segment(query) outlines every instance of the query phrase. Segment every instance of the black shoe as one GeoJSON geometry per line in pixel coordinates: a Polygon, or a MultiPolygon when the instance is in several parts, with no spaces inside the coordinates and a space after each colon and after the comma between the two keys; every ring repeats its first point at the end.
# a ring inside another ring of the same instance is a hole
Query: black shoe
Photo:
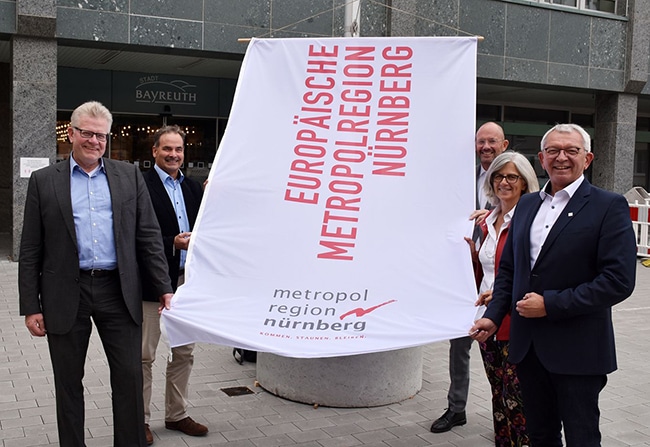
{"type": "Polygon", "coordinates": [[[455,413],[448,409],[441,417],[434,421],[430,429],[431,432],[436,433],[441,433],[449,431],[452,427],[457,426],[464,425],[467,423],[465,410],[459,413],[455,413]]]}

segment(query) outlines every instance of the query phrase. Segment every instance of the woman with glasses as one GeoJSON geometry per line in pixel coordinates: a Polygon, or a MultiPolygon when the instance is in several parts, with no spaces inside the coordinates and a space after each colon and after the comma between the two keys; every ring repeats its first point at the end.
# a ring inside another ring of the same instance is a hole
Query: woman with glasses
{"type": "MultiPolygon", "coordinates": [[[[489,202],[497,205],[480,223],[483,235],[478,251],[471,239],[466,238],[470,246],[477,276],[477,284],[479,295],[476,306],[488,306],[492,296],[492,289],[500,258],[507,236],[509,224],[517,203],[523,194],[539,190],[539,184],[533,168],[528,160],[521,154],[513,151],[507,151],[496,157],[487,171],[483,188],[489,202]]],[[[516,366],[507,361],[508,354],[510,319],[508,315],[494,336],[480,345],[483,361],[492,392],[493,416],[495,435],[495,446],[500,447],[521,447],[529,444],[525,426],[521,393],[516,373],[516,366]]]]}

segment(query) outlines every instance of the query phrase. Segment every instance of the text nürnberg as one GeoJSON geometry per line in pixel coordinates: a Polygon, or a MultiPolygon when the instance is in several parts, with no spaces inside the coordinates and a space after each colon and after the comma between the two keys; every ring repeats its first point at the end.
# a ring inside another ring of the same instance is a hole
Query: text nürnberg
{"type": "MultiPolygon", "coordinates": [[[[369,290],[365,289],[361,292],[325,291],[275,289],[273,295],[274,303],[270,304],[268,311],[270,316],[265,319],[264,326],[271,328],[286,329],[294,331],[294,337],[308,339],[326,339],[332,333],[351,332],[364,332],[366,327],[366,321],[360,320],[341,321],[342,317],[337,315],[336,305],[347,302],[367,302],[369,290]],[[307,331],[316,331],[320,336],[306,335],[307,331]],[[302,331],[303,333],[297,336],[295,331],[302,331]]],[[[293,337],[284,332],[264,332],[260,335],[285,338],[293,337]]],[[[343,334],[334,338],[340,339],[363,338],[363,335],[352,336],[343,334]]]]}
{"type": "Polygon", "coordinates": [[[409,137],[409,119],[413,49],[408,46],[388,46],[380,49],[374,46],[315,47],[311,45],[308,50],[302,107],[292,120],[297,129],[284,200],[309,205],[324,204],[323,218],[320,227],[318,259],[352,261],[357,234],[363,187],[364,171],[376,175],[395,177],[405,177],[409,137]],[[371,169],[361,169],[366,163],[371,163],[371,169]],[[334,129],[336,137],[329,137],[334,129]]]}

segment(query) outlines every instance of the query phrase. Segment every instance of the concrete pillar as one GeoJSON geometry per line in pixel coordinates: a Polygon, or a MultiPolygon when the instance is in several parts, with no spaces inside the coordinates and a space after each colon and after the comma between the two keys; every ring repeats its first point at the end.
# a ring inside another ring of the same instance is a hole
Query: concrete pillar
{"type": "Polygon", "coordinates": [[[23,213],[28,179],[20,177],[20,158],[30,157],[49,158],[53,163],[56,152],[56,144],[57,42],[55,38],[56,16],[56,0],[16,0],[16,34],[11,37],[11,80],[12,84],[11,107],[13,162],[12,179],[13,177],[12,256],[14,260],[18,260],[23,219],[23,213]]]}
{"type": "Polygon", "coordinates": [[[636,121],[638,97],[632,94],[601,93],[596,96],[595,133],[593,152],[594,156],[592,181],[595,185],[608,190],[620,193],[625,193],[633,186],[634,160],[636,121]]]}
{"type": "Polygon", "coordinates": [[[260,352],[257,357],[257,380],[264,389],[271,393],[287,399],[308,404],[315,404],[324,406],[349,408],[379,406],[397,402],[413,397],[422,387],[422,347],[416,347],[385,352],[330,358],[304,359],[289,358],[260,352]]]}
{"type": "MultiPolygon", "coordinates": [[[[648,80],[648,73],[650,54],[650,3],[646,0],[628,0],[628,8],[626,12],[618,11],[623,15],[627,15],[629,20],[628,25],[626,52],[625,81],[624,91],[627,93],[640,93],[645,86],[648,80]]],[[[619,7],[622,8],[626,2],[619,2],[619,7]]]]}
{"type": "MultiPolygon", "coordinates": [[[[0,129],[6,129],[0,135],[0,203],[7,205],[0,207],[0,233],[2,233],[3,240],[10,240],[9,236],[12,226],[12,207],[8,204],[11,204],[13,199],[12,194],[12,165],[13,167],[11,146],[12,140],[11,127],[11,114],[10,99],[11,85],[10,66],[6,63],[0,63],[0,129]]],[[[10,254],[11,249],[4,251],[0,252],[1,259],[5,259],[6,255],[10,254]]]]}
{"type": "MultiPolygon", "coordinates": [[[[644,88],[648,80],[650,49],[650,3],[646,0],[628,0],[626,11],[621,10],[617,12],[626,14],[628,18],[624,93],[601,93],[596,96],[594,158],[592,181],[598,186],[620,193],[625,193],[633,186],[634,172],[634,158],[636,135],[636,122],[638,103],[638,95],[644,88]]],[[[619,2],[622,9],[626,2],[619,2]]]]}

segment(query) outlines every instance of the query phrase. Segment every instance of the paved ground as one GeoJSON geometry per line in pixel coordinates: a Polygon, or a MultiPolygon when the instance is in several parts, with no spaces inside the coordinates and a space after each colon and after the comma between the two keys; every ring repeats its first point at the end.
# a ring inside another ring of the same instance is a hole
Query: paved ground
{"type": "MultiPolygon", "coordinates": [[[[186,446],[273,447],[278,446],[325,447],[365,446],[380,447],[454,446],[459,447],[487,447],[492,445],[490,405],[490,394],[477,347],[472,351],[472,372],[467,425],[443,434],[429,433],[430,423],[445,410],[448,381],[447,364],[447,342],[426,346],[422,389],[416,396],[403,402],[376,408],[344,409],[318,407],[292,402],[274,396],[255,386],[255,364],[238,365],[232,358],[230,348],[210,345],[197,345],[196,361],[191,382],[191,417],[209,426],[210,432],[206,438],[192,438],[164,429],[162,408],[163,358],[159,358],[154,371],[154,403],[157,409],[152,416],[152,429],[157,447],[186,446]],[[228,397],[221,389],[235,386],[248,386],[254,394],[228,397]]],[[[17,264],[0,260],[0,446],[5,447],[58,445],[51,369],[45,339],[35,339],[28,334],[18,313],[17,280],[17,264]]],[[[601,396],[603,445],[611,447],[624,446],[650,446],[650,269],[639,265],[635,295],[614,309],[620,369],[610,376],[608,385],[601,396]]],[[[106,361],[98,338],[94,336],[89,350],[85,380],[87,412],[86,426],[88,446],[112,446],[110,391],[106,361]]]]}

